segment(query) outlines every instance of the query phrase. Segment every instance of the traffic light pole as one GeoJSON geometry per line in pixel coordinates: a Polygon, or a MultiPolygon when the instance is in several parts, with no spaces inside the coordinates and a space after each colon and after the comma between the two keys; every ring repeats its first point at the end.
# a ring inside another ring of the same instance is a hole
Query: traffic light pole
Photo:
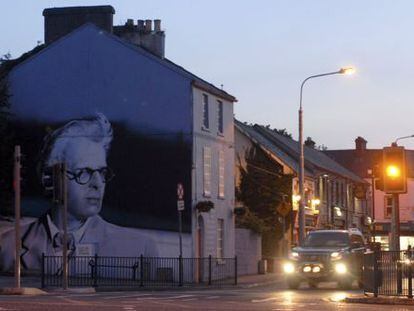
{"type": "Polygon", "coordinates": [[[67,218],[67,190],[66,167],[66,163],[60,163],[60,179],[61,185],[60,189],[61,193],[61,203],[63,206],[63,289],[67,290],[68,286],[68,249],[67,218]]]}
{"type": "Polygon", "coordinates": [[[393,201],[392,211],[391,232],[391,250],[394,251],[400,251],[400,227],[399,206],[399,195],[398,193],[394,193],[393,195],[392,193],[393,201]]]}

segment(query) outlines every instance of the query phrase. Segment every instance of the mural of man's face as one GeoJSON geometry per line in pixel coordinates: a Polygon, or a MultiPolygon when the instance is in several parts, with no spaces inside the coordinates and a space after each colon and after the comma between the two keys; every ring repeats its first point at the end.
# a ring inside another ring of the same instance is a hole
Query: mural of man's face
{"type": "MultiPolygon", "coordinates": [[[[99,213],[101,209],[105,188],[105,184],[100,172],[96,171],[91,174],[90,180],[86,184],[81,184],[74,179],[68,180],[67,187],[68,192],[67,195],[68,200],[67,205],[69,215],[78,220],[84,220],[99,213]]],[[[70,140],[66,148],[67,171],[76,172],[82,169],[89,169],[89,171],[100,169],[107,166],[106,159],[106,153],[102,144],[83,138],[70,140]]]]}

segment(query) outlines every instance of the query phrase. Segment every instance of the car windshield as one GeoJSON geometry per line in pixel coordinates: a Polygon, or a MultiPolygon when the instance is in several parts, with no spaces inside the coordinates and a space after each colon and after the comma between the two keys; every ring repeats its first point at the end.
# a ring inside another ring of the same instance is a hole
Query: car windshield
{"type": "Polygon", "coordinates": [[[306,239],[304,245],[308,247],[338,247],[347,246],[349,243],[349,238],[347,233],[337,232],[315,232],[309,234],[306,239]]]}

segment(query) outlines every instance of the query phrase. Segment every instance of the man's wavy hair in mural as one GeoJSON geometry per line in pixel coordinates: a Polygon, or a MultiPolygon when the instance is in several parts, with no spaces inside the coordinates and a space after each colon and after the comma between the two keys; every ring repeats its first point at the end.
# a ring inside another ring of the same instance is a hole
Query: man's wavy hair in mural
{"type": "Polygon", "coordinates": [[[50,167],[57,163],[61,163],[66,162],[66,158],[68,143],[71,139],[78,138],[86,138],[91,141],[102,144],[106,152],[109,151],[111,142],[113,138],[113,132],[111,124],[105,116],[101,113],[97,113],[96,116],[77,119],[73,120],[49,134],[44,140],[40,155],[40,159],[37,170],[39,178],[41,178],[43,172],[46,167],[50,167]]]}

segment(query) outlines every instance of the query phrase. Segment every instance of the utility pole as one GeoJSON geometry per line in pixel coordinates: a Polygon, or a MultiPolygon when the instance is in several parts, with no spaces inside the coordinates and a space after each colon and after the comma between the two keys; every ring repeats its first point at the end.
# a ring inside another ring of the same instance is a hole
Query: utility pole
{"type": "Polygon", "coordinates": [[[66,163],[61,163],[59,171],[60,173],[60,183],[61,203],[63,206],[63,289],[67,290],[68,286],[68,245],[67,222],[67,190],[66,167],[66,163]]]}
{"type": "Polygon", "coordinates": [[[20,263],[21,244],[20,223],[20,215],[21,193],[21,178],[20,174],[21,168],[21,150],[19,145],[15,146],[14,159],[14,181],[15,203],[15,288],[21,288],[20,279],[21,268],[20,263]]]}

